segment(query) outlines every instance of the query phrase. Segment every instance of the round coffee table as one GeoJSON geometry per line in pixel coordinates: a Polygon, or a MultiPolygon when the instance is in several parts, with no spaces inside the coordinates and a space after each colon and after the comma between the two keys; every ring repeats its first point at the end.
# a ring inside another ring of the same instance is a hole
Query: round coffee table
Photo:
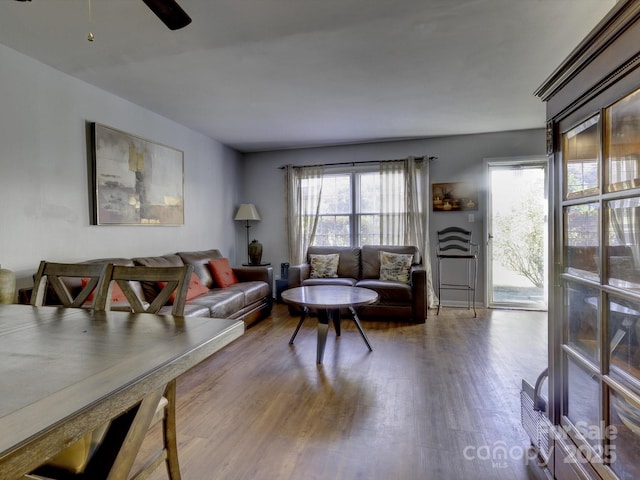
{"type": "Polygon", "coordinates": [[[289,304],[302,307],[303,311],[299,322],[291,338],[289,343],[292,344],[301,326],[308,314],[310,308],[317,311],[318,319],[317,352],[317,363],[321,365],[322,362],[329,324],[332,320],[336,331],[336,335],[340,337],[340,308],[349,308],[352,318],[368,349],[372,352],[372,348],[359,320],[355,308],[359,306],[374,303],[378,300],[379,296],[375,291],[366,288],[345,286],[321,286],[306,286],[289,289],[282,292],[282,300],[289,304]]]}

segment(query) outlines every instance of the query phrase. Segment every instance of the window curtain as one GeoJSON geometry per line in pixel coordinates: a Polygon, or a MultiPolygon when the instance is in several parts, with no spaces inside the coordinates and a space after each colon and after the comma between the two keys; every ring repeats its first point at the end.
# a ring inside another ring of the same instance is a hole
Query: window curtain
{"type": "Polygon", "coordinates": [[[285,168],[285,184],[287,216],[286,222],[287,228],[289,261],[293,266],[304,262],[307,249],[314,239],[318,222],[318,215],[322,191],[323,166],[297,167],[288,164],[285,168]]]}
{"type": "Polygon", "coordinates": [[[413,157],[409,157],[403,160],[395,161],[385,161],[380,163],[381,205],[380,232],[381,244],[394,245],[417,245],[427,277],[427,307],[434,308],[437,304],[437,299],[433,285],[433,281],[430,257],[429,226],[429,202],[428,198],[429,186],[429,163],[428,156],[418,160],[413,157]]]}

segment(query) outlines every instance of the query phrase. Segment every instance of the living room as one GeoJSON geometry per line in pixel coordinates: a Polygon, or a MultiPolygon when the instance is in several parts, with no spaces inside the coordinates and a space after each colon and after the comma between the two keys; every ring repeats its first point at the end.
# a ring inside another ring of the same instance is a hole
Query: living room
{"type": "MultiPolygon", "coordinates": [[[[246,262],[246,229],[233,218],[240,203],[251,203],[257,206],[261,219],[251,223],[250,236],[264,244],[262,259],[278,272],[280,263],[289,261],[287,250],[283,166],[367,162],[426,155],[436,157],[430,164],[430,182],[482,182],[485,159],[545,156],[547,135],[544,126],[544,104],[539,100],[540,123],[530,128],[506,128],[496,131],[403,137],[354,142],[264,147],[249,147],[255,123],[236,130],[230,143],[171,117],[160,113],[66,73],[19,52],[17,48],[0,44],[0,189],[5,206],[0,214],[4,226],[0,241],[0,265],[16,273],[18,288],[31,286],[40,259],[75,262],[93,258],[161,255],[181,251],[219,249],[235,266],[246,262]],[[176,149],[184,153],[184,224],[176,226],[93,225],[90,123],[96,122],[176,149]]],[[[447,454],[468,446],[487,446],[481,429],[494,421],[498,436],[506,427],[519,442],[523,439],[517,419],[501,424],[505,412],[518,412],[518,379],[535,371],[544,355],[546,337],[537,320],[516,311],[507,320],[500,312],[487,309],[473,327],[450,311],[441,316],[442,322],[429,322],[421,336],[401,326],[397,330],[410,348],[397,338],[389,340],[386,321],[370,325],[377,357],[355,350],[363,345],[351,345],[353,331],[345,330],[345,341],[328,348],[327,369],[317,368],[308,354],[315,340],[310,329],[288,350],[285,344],[296,322],[280,304],[269,321],[252,327],[253,331],[213,358],[230,361],[218,372],[215,361],[201,367],[199,378],[188,376],[179,388],[181,412],[193,398],[200,406],[223,399],[230,409],[220,412],[203,407],[207,420],[202,426],[182,417],[190,438],[185,460],[185,478],[196,478],[207,470],[207,448],[215,442],[226,452],[223,439],[204,439],[202,431],[219,424],[232,433],[231,415],[242,416],[236,400],[249,381],[254,389],[239,404],[251,410],[267,409],[258,422],[282,422],[293,432],[283,405],[293,411],[300,400],[278,390],[277,383],[305,395],[348,391],[353,399],[364,393],[367,402],[359,409],[347,410],[339,425],[355,428],[361,426],[348,420],[375,416],[369,407],[382,397],[390,399],[380,426],[398,427],[394,414],[402,396],[419,395],[446,408],[446,420],[430,411],[429,442],[449,448],[440,457],[441,478],[455,478],[461,471],[470,478],[475,464],[458,456],[446,470],[447,454]],[[411,369],[411,352],[423,355],[426,349],[430,354],[420,359],[457,379],[449,386],[447,376],[434,376],[445,395],[431,392],[426,384],[406,386],[422,373],[411,369]],[[505,411],[475,409],[470,400],[497,402],[505,411]],[[535,347],[523,358],[495,345],[510,342],[514,350],[535,347]],[[356,366],[367,374],[356,380],[339,365],[356,366]],[[513,333],[507,324],[516,317],[530,330],[513,333]],[[379,352],[403,355],[405,363],[385,362],[379,352]],[[468,377],[470,368],[483,382],[476,392],[468,377]],[[456,427],[468,420],[477,430],[470,432],[456,427]],[[237,365],[244,366],[239,378],[227,375],[237,365]],[[393,380],[401,377],[405,391],[394,390],[393,380]],[[255,350],[255,358],[244,358],[242,347],[255,350]],[[495,370],[509,378],[491,379],[487,373],[495,370]],[[453,421],[454,427],[438,432],[441,422],[453,421]],[[370,371],[363,363],[363,358],[372,358],[370,371]],[[375,385],[371,393],[362,383],[375,385]],[[476,353],[487,361],[476,362],[476,353]],[[227,390],[216,389],[218,384],[228,386],[227,390]],[[457,390],[463,384],[472,390],[457,390]],[[278,345],[278,357],[271,356],[278,345]]],[[[329,469],[327,462],[344,459],[340,451],[331,451],[327,458],[311,438],[304,463],[292,453],[280,464],[277,455],[282,438],[276,435],[274,443],[268,435],[249,447],[256,459],[267,444],[273,468],[294,469],[288,477],[274,474],[263,478],[293,478],[307,467],[335,476],[341,472],[362,474],[392,458],[386,444],[378,442],[380,457],[362,470],[355,462],[329,469]]],[[[471,229],[475,239],[485,238],[484,218],[486,206],[481,203],[473,219],[464,213],[433,213],[430,221],[432,245],[436,230],[457,223],[471,229]]],[[[233,452],[235,463],[223,464],[225,458],[215,457],[225,478],[257,478],[259,472],[250,470],[260,462],[246,463],[240,448],[233,452]],[[226,469],[242,471],[236,477],[226,469]]],[[[388,472],[409,472],[407,479],[432,471],[424,458],[400,465],[407,457],[399,455],[388,472]]],[[[312,403],[328,438],[332,438],[325,408],[337,406],[333,403],[312,403]]],[[[376,419],[358,431],[364,437],[394,438],[378,432],[376,419]]],[[[481,463],[487,469],[477,478],[489,478],[512,471],[481,463]]],[[[364,447],[348,445],[350,454],[377,456],[364,447]]],[[[246,421],[246,436],[233,438],[242,447],[256,425],[246,421]]],[[[484,266],[480,263],[478,292],[486,291],[484,266]]],[[[291,434],[299,440],[309,441],[302,430],[291,434]]],[[[542,71],[533,83],[536,87],[550,71],[542,71]]],[[[572,48],[568,45],[565,52],[554,52],[559,62],[572,48]]],[[[592,26],[584,24],[575,29],[587,33],[592,26]]],[[[411,419],[403,418],[402,428],[411,428],[411,419]]],[[[297,409],[295,419],[310,420],[297,409]]],[[[224,117],[224,111],[202,114],[224,117]]],[[[570,0],[563,7],[576,6],[570,0]]],[[[602,2],[594,2],[605,12],[602,2]]]]}
{"type": "MultiPolygon", "coordinates": [[[[1,179],[5,207],[0,215],[6,232],[0,239],[0,265],[17,273],[18,288],[28,285],[40,259],[71,261],[102,257],[160,254],[182,250],[217,248],[237,264],[245,261],[244,228],[232,219],[239,203],[254,203],[263,220],[252,224],[251,234],[264,244],[263,258],[276,266],[288,260],[284,234],[283,174],[279,167],[288,163],[296,165],[393,159],[414,155],[426,155],[439,157],[432,165],[431,181],[476,181],[480,177],[483,158],[535,155],[544,153],[544,132],[542,127],[473,135],[433,137],[428,134],[418,139],[317,148],[241,153],[202,133],[50,67],[5,46],[0,46],[0,59],[2,66],[0,129],[1,179]],[[143,228],[126,226],[91,226],[88,122],[95,122],[184,151],[184,192],[185,224],[178,227],[143,228]]],[[[479,239],[482,232],[482,205],[473,224],[465,222],[479,239]]],[[[433,231],[452,222],[447,215],[432,215],[433,231]]],[[[87,48],[100,47],[99,37],[93,45],[83,39],[78,40],[84,56],[87,48]]],[[[12,3],[11,7],[39,8],[37,4],[12,3]]],[[[41,42],[47,42],[44,30],[41,42]]],[[[540,72],[541,79],[549,72],[540,72]]]]}

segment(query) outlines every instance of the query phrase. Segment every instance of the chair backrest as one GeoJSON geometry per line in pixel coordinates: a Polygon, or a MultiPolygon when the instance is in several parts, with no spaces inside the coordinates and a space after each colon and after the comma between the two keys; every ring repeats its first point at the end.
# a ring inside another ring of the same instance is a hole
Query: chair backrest
{"type": "Polygon", "coordinates": [[[34,306],[44,306],[47,302],[47,293],[49,285],[57,296],[62,306],[70,308],[81,308],[96,301],[97,293],[102,286],[108,264],[98,264],[76,263],[70,264],[41,261],[35,277],[34,286],[30,302],[34,306]],[[82,287],[75,296],[68,287],[64,279],[77,278],[82,279],[82,287]]]}
{"type": "Polygon", "coordinates": [[[475,248],[477,246],[472,241],[472,232],[460,227],[449,227],[437,232],[437,255],[458,256],[464,256],[475,255],[477,252],[475,248]]]}
{"type": "Polygon", "coordinates": [[[98,293],[94,309],[99,310],[110,310],[112,296],[111,292],[114,284],[118,285],[124,294],[133,312],[138,313],[158,313],[162,307],[171,302],[172,306],[171,314],[180,316],[184,315],[184,310],[189,282],[193,269],[191,265],[171,267],[123,266],[110,264],[105,274],[105,280],[98,293]],[[158,290],[156,297],[152,299],[141,299],[133,287],[134,282],[149,283],[154,283],[158,290]]]}

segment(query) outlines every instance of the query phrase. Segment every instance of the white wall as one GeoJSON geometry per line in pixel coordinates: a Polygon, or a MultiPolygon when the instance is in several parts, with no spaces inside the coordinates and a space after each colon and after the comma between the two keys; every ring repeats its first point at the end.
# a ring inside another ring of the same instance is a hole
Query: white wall
{"type": "MultiPolygon", "coordinates": [[[[483,187],[482,158],[534,155],[545,153],[544,129],[372,144],[265,152],[241,155],[214,140],[0,45],[0,265],[17,273],[19,286],[28,285],[40,260],[77,261],[97,257],[159,255],[184,250],[218,248],[236,264],[246,261],[245,229],[232,218],[239,203],[255,203],[263,220],[252,224],[251,236],[264,244],[263,261],[271,261],[277,274],[280,262],[288,261],[284,217],[284,172],[277,167],[290,163],[296,165],[393,159],[413,155],[433,155],[439,158],[431,164],[431,182],[472,181],[483,187]],[[88,164],[86,122],[98,122],[184,151],[185,225],[173,227],[141,226],[136,227],[90,226],[88,164]]],[[[463,224],[472,227],[475,239],[484,239],[483,224],[484,206],[482,202],[472,225],[468,223],[466,213],[434,213],[431,218],[431,232],[451,224],[463,224]]],[[[485,274],[481,268],[479,279],[485,274]]]]}
{"type": "MultiPolygon", "coordinates": [[[[252,225],[251,236],[260,240],[264,248],[263,261],[271,261],[274,267],[274,273],[279,274],[280,262],[287,262],[286,229],[284,215],[284,172],[279,167],[286,164],[303,165],[394,159],[399,159],[410,155],[419,156],[425,155],[439,157],[430,163],[431,183],[466,181],[476,184],[481,192],[485,193],[485,183],[482,159],[489,157],[513,157],[545,154],[545,133],[543,129],[433,138],[418,140],[334,147],[303,149],[246,154],[243,168],[246,173],[241,201],[255,203],[263,220],[252,225]]],[[[450,225],[458,225],[470,227],[476,242],[485,238],[483,222],[487,204],[481,195],[480,204],[473,223],[468,223],[468,212],[435,212],[430,215],[431,244],[434,244],[434,232],[450,225]]],[[[484,260],[480,258],[477,299],[483,299],[484,283],[484,260]]],[[[461,292],[447,292],[447,296],[455,297],[461,292]]],[[[239,235],[238,244],[245,242],[245,238],[239,235]]]]}
{"type": "Polygon", "coordinates": [[[28,285],[41,258],[56,261],[76,261],[99,257],[159,255],[185,250],[217,248],[232,259],[236,257],[234,211],[238,203],[241,155],[216,141],[120,98],[75,79],[6,47],[0,45],[0,265],[17,273],[19,286],[28,285]],[[174,147],[184,152],[185,225],[171,227],[147,226],[90,226],[88,162],[86,122],[98,122],[141,137],[174,147]]]}

